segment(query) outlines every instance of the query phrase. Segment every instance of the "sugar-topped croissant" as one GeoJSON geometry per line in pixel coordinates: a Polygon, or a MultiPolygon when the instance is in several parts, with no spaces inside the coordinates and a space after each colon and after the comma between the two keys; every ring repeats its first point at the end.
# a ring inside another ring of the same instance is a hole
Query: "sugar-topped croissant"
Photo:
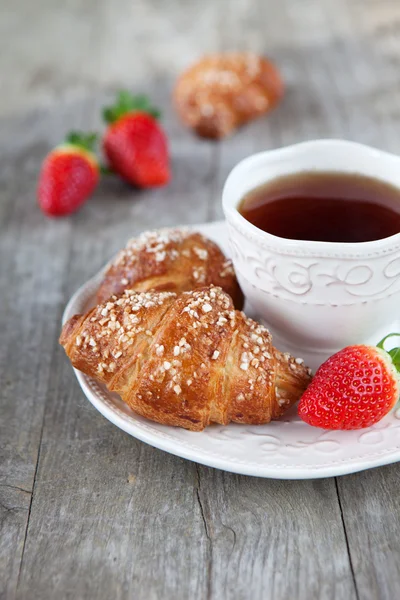
{"type": "Polygon", "coordinates": [[[151,290],[170,291],[180,293],[213,284],[222,287],[232,298],[236,308],[243,308],[243,295],[237,282],[231,261],[227,258],[216,244],[201,234],[187,229],[165,228],[159,230],[144,232],[137,238],[131,239],[110,265],[99,288],[97,298],[99,303],[105,301],[113,294],[120,294],[126,289],[133,289],[137,291],[147,291],[151,290]]]}
{"type": "Polygon", "coordinates": [[[250,52],[223,52],[204,56],[185,71],[177,80],[173,96],[175,107],[183,122],[190,127],[200,136],[208,138],[219,139],[231,134],[234,129],[255,118],[270,111],[280,100],[284,91],[284,86],[278,69],[266,58],[250,52]]]}
{"type": "Polygon", "coordinates": [[[178,295],[170,292],[135,292],[127,289],[120,297],[114,296],[107,302],[97,306],[84,315],[73,316],[64,326],[60,340],[74,367],[106,384],[110,391],[117,392],[136,413],[162,424],[179,426],[198,432],[211,423],[227,424],[231,422],[254,424],[266,423],[281,416],[287,408],[297,401],[309,383],[310,372],[301,361],[279,351],[271,344],[271,336],[266,328],[234,309],[231,298],[219,288],[212,286],[178,295]]]}

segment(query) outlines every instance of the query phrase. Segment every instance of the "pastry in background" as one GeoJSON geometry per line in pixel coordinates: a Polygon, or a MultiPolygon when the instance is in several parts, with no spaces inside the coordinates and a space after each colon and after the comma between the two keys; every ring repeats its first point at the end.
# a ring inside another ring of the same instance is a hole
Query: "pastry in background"
{"type": "Polygon", "coordinates": [[[237,281],[231,261],[227,258],[216,244],[201,234],[187,229],[170,229],[166,228],[142,233],[138,238],[131,239],[126,246],[109,265],[98,291],[97,300],[101,303],[114,294],[119,295],[127,288],[142,292],[151,290],[168,291],[179,293],[212,284],[220,287],[232,297],[235,307],[241,310],[244,301],[242,292],[237,281]]]}
{"type": "Polygon", "coordinates": [[[262,424],[278,418],[299,399],[310,381],[310,371],[303,365],[303,361],[281,353],[272,345],[271,336],[267,329],[233,308],[232,299],[220,288],[212,286],[178,295],[170,292],[135,292],[127,289],[121,297],[114,296],[83,315],[75,315],[64,325],[60,340],[74,367],[104,383],[110,391],[118,393],[133,411],[156,422],[198,431],[213,423],[225,425],[231,422],[250,424],[262,424]]]}
{"type": "Polygon", "coordinates": [[[268,59],[250,52],[229,52],[205,56],[189,68],[179,77],[174,90],[174,102],[178,113],[184,123],[190,127],[200,136],[208,138],[223,138],[241,125],[271,110],[283,96],[284,88],[279,71],[268,59]]]}

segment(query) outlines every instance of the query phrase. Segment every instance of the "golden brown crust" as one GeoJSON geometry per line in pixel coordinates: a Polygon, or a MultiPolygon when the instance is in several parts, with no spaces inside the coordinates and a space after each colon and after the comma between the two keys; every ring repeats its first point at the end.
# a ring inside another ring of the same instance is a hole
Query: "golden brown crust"
{"type": "Polygon", "coordinates": [[[216,244],[201,234],[187,229],[162,229],[141,234],[138,238],[130,240],[109,267],[99,288],[97,296],[98,302],[103,302],[114,294],[120,294],[127,288],[139,291],[170,291],[178,293],[213,284],[222,287],[232,298],[237,309],[243,308],[243,295],[238,284],[231,261],[227,259],[216,244]]]}
{"type": "Polygon", "coordinates": [[[265,58],[249,52],[230,52],[205,56],[184,72],[177,81],[174,92],[174,102],[178,113],[185,124],[194,129],[199,136],[210,138],[221,138],[229,134],[237,127],[271,110],[283,96],[283,85],[279,72],[273,64],[265,58]]]}
{"type": "Polygon", "coordinates": [[[60,340],[74,367],[104,382],[110,391],[117,392],[135,412],[159,423],[178,426],[198,432],[212,422],[223,424],[232,422],[255,424],[266,423],[278,417],[301,396],[310,379],[309,370],[287,354],[282,354],[272,346],[271,337],[267,329],[234,309],[231,298],[219,288],[212,286],[178,295],[168,292],[155,292],[137,293],[129,289],[119,298],[115,296],[107,302],[94,308],[83,316],[75,316],[64,325],[60,340]]]}

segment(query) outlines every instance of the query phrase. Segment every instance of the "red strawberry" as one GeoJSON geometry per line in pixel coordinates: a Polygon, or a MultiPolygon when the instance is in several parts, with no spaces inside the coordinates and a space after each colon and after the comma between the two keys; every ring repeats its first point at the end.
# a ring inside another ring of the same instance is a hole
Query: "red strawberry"
{"type": "Polygon", "coordinates": [[[146,98],[141,96],[133,97],[129,92],[120,91],[116,105],[106,108],[103,115],[108,125],[103,140],[103,148],[110,167],[113,171],[132,184],[141,187],[164,186],[170,178],[168,148],[166,136],[156,119],[159,115],[158,111],[152,108],[146,98]]]}
{"type": "Polygon", "coordinates": [[[66,143],[57,147],[48,154],[42,165],[38,185],[38,199],[39,205],[44,213],[50,216],[60,216],[69,214],[77,210],[93,192],[98,183],[99,177],[99,166],[96,158],[92,151],[97,137],[96,134],[85,134],[73,132],[67,138],[66,143]]]}
{"type": "Polygon", "coordinates": [[[386,339],[396,334],[390,334],[375,347],[363,345],[349,346],[336,353],[320,366],[308,388],[301,398],[298,409],[299,416],[308,424],[326,429],[358,429],[371,426],[381,420],[393,407],[399,396],[400,347],[386,352],[383,348],[386,339]]]}

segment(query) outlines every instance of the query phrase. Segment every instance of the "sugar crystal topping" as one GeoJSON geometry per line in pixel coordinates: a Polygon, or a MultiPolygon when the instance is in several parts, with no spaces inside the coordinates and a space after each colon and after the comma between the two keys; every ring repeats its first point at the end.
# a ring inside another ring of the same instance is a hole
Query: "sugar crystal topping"
{"type": "Polygon", "coordinates": [[[234,270],[232,261],[230,259],[226,259],[223,264],[221,272],[219,274],[221,278],[224,278],[228,276],[234,276],[234,270]]]}
{"type": "MultiPolygon", "coordinates": [[[[190,68],[180,81],[180,91],[186,94],[190,93],[193,87],[193,79],[195,76],[195,85],[202,91],[202,98],[207,98],[219,93],[228,93],[237,92],[242,88],[244,80],[249,81],[253,80],[260,75],[261,67],[261,57],[252,52],[228,52],[208,55],[190,68]]],[[[208,115],[213,113],[214,109],[213,103],[208,103],[203,103],[204,113],[208,115]]]]}
{"type": "Polygon", "coordinates": [[[226,259],[222,253],[216,256],[210,261],[210,253],[214,243],[199,233],[186,228],[165,228],[157,230],[144,232],[138,237],[130,239],[125,248],[120,251],[112,264],[112,268],[122,269],[120,283],[124,286],[129,286],[129,280],[128,269],[143,259],[146,265],[149,258],[157,265],[170,264],[180,258],[187,259],[191,262],[183,268],[190,268],[193,287],[199,287],[208,283],[211,268],[217,269],[218,276],[222,279],[234,277],[234,271],[231,259],[226,259]]]}
{"type": "Polygon", "coordinates": [[[167,258],[174,260],[179,256],[179,252],[174,248],[169,248],[170,245],[177,244],[181,244],[193,233],[187,228],[163,228],[158,230],[144,232],[137,237],[129,240],[125,248],[119,252],[115,261],[115,265],[134,263],[137,259],[137,254],[143,251],[149,254],[153,254],[156,262],[164,262],[167,258]]]}
{"type": "MultiPolygon", "coordinates": [[[[157,263],[161,263],[168,259],[174,261],[181,255],[189,258],[192,256],[191,251],[187,248],[180,249],[179,247],[190,237],[194,235],[199,236],[204,245],[211,243],[200,234],[194,232],[187,228],[164,228],[157,230],[144,232],[136,238],[129,240],[125,248],[119,252],[114,264],[119,265],[133,264],[137,259],[138,254],[142,252],[152,255],[157,263]]],[[[192,254],[202,261],[206,261],[208,257],[208,251],[205,247],[195,246],[192,249],[192,254]]]]}
{"type": "MultiPolygon", "coordinates": [[[[97,359],[97,370],[99,374],[115,371],[119,360],[123,360],[126,348],[132,345],[137,335],[142,334],[151,339],[154,333],[144,326],[145,319],[141,313],[145,310],[159,307],[176,298],[176,294],[169,292],[143,292],[139,293],[132,290],[126,290],[121,297],[112,296],[107,303],[97,307],[90,319],[90,325],[74,340],[77,346],[91,350],[97,359]],[[112,349],[110,354],[111,345],[112,349]]],[[[162,356],[164,349],[162,345],[157,345],[155,351],[158,356],[162,356]]]]}

